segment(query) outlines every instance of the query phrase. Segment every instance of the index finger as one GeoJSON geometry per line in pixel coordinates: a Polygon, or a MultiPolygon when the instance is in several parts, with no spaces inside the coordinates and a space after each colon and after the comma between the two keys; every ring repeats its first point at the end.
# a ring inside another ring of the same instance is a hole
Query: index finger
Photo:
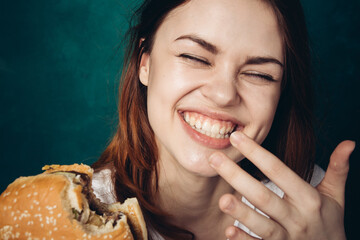
{"type": "Polygon", "coordinates": [[[292,199],[299,199],[301,200],[306,190],[307,191],[314,191],[314,189],[301,178],[287,166],[283,162],[270,152],[262,147],[256,142],[241,132],[238,131],[231,134],[230,139],[231,143],[249,160],[263,173],[283,191],[287,194],[286,195],[292,199]]]}

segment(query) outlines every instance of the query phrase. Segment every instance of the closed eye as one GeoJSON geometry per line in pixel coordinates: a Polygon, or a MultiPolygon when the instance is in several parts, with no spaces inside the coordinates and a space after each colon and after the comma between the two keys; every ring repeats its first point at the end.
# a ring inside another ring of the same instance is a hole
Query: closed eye
{"type": "Polygon", "coordinates": [[[199,64],[207,66],[211,66],[211,63],[206,59],[204,59],[200,57],[189,54],[181,54],[177,56],[184,59],[184,60],[192,62],[196,64],[199,64]]]}
{"type": "Polygon", "coordinates": [[[276,82],[276,80],[270,75],[261,73],[253,72],[246,72],[241,74],[243,74],[243,75],[253,78],[258,78],[258,79],[267,81],[272,82],[276,82]]]}

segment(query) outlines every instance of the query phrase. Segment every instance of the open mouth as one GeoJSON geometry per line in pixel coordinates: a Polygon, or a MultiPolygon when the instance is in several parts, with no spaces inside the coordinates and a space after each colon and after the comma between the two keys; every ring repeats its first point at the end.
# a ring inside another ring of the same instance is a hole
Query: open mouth
{"type": "Polygon", "coordinates": [[[235,131],[238,125],[231,121],[227,121],[214,119],[198,113],[192,112],[182,112],[182,116],[185,122],[196,131],[207,136],[218,139],[225,139],[230,137],[231,133],[235,131]]]}

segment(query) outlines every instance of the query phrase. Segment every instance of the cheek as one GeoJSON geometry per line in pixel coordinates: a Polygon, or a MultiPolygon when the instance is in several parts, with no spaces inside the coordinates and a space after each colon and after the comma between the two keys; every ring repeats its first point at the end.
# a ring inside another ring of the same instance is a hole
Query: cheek
{"type": "Polygon", "coordinates": [[[188,94],[201,86],[202,79],[204,79],[203,74],[193,71],[189,70],[185,65],[179,62],[179,60],[174,57],[169,56],[165,57],[156,56],[152,61],[149,77],[148,92],[148,100],[150,104],[153,102],[159,102],[167,105],[171,104],[175,106],[178,101],[188,94]]]}
{"type": "Polygon", "coordinates": [[[247,107],[253,116],[253,120],[260,119],[267,121],[271,120],[274,117],[278,103],[280,95],[280,89],[277,85],[273,84],[268,86],[250,87],[244,89],[242,96],[244,103],[247,107]]]}
{"type": "Polygon", "coordinates": [[[273,85],[274,86],[269,85],[267,86],[260,86],[256,87],[252,86],[244,89],[242,96],[243,103],[246,108],[249,115],[248,122],[249,123],[247,133],[252,137],[259,143],[262,143],[265,138],[270,130],[275,114],[277,107],[280,94],[280,87],[273,85]]]}
{"type": "Polygon", "coordinates": [[[183,74],[176,64],[167,58],[156,57],[152,59],[149,73],[149,77],[147,95],[147,101],[148,115],[151,126],[155,131],[163,129],[171,123],[175,116],[176,112],[176,106],[179,100],[185,95],[188,90],[188,85],[189,79],[183,76],[183,74]]]}

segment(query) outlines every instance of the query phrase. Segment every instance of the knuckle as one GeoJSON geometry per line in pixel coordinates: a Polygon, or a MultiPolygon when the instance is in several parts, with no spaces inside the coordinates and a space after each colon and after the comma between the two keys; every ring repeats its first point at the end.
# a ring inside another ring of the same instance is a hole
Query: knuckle
{"type": "Polygon", "coordinates": [[[304,236],[305,232],[306,234],[308,230],[308,225],[305,221],[301,220],[295,220],[292,227],[293,229],[293,237],[296,239],[301,238],[299,237],[304,236]]]}
{"type": "Polygon", "coordinates": [[[226,171],[227,176],[226,177],[229,181],[230,183],[234,183],[239,182],[239,174],[236,168],[231,167],[227,170],[229,171],[226,171]]]}
{"type": "Polygon", "coordinates": [[[255,197],[256,197],[258,204],[256,204],[260,207],[264,205],[268,205],[270,203],[272,195],[267,191],[261,191],[257,193],[255,197]]]}
{"type": "Polygon", "coordinates": [[[246,149],[244,153],[247,153],[245,154],[246,156],[250,161],[258,158],[261,158],[263,154],[262,151],[262,149],[258,146],[254,144],[250,144],[246,149]]]}
{"type": "Polygon", "coordinates": [[[267,230],[262,237],[264,239],[282,239],[280,238],[279,237],[280,233],[279,232],[274,224],[271,224],[269,228],[267,230]]]}
{"type": "Polygon", "coordinates": [[[322,206],[322,202],[320,194],[317,192],[313,191],[312,193],[308,195],[306,203],[307,207],[306,207],[308,211],[312,212],[313,213],[322,211],[321,210],[322,206]]]}
{"type": "Polygon", "coordinates": [[[255,147],[251,145],[249,146],[248,146],[247,150],[247,154],[249,158],[254,157],[252,156],[256,155],[257,150],[256,147],[255,147]]]}
{"type": "Polygon", "coordinates": [[[279,221],[282,222],[286,222],[288,218],[289,219],[291,217],[291,213],[290,209],[286,206],[286,210],[285,208],[284,210],[279,212],[279,221]]]}

